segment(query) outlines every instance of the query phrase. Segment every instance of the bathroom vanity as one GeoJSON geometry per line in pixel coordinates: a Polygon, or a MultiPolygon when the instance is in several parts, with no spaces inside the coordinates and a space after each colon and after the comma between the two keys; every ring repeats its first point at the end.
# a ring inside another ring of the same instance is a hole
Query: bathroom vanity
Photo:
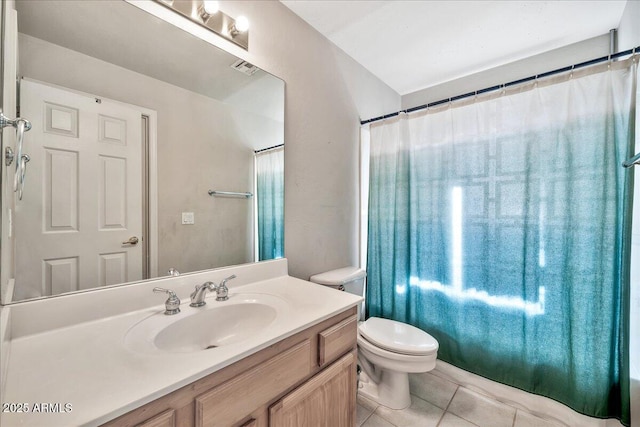
{"type": "Polygon", "coordinates": [[[236,363],[105,424],[107,426],[142,426],[146,427],[201,426],[329,426],[334,427],[354,425],[356,383],[356,308],[352,308],[296,334],[236,363]]]}
{"type": "Polygon", "coordinates": [[[356,373],[356,307],[361,298],[287,276],[287,260],[277,260],[214,270],[178,277],[4,307],[2,311],[10,310],[5,342],[9,346],[9,358],[3,378],[3,403],[21,403],[31,410],[39,403],[59,403],[52,412],[2,412],[0,422],[4,426],[24,425],[187,426],[350,426],[355,424],[356,373]],[[189,307],[189,296],[195,285],[208,280],[217,282],[231,274],[238,276],[229,285],[229,301],[217,302],[213,293],[207,296],[205,309],[189,307]],[[151,292],[155,286],[171,289],[182,299],[181,312],[171,316],[164,315],[164,297],[151,292]],[[259,324],[247,323],[237,331],[222,315],[228,307],[226,317],[252,318],[251,309],[270,314],[259,317],[259,324]],[[163,342],[162,334],[173,329],[180,333],[163,342]],[[203,347],[202,336],[218,344],[203,347]],[[140,339],[140,330],[149,335],[140,339]]]}

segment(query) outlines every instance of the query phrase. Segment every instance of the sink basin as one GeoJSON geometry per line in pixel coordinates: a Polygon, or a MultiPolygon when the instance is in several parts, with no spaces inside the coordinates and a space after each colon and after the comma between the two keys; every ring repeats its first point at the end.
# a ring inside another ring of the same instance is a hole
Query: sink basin
{"type": "Polygon", "coordinates": [[[161,312],[150,316],[131,327],[125,336],[124,343],[130,350],[147,353],[161,353],[168,352],[179,353],[205,351],[236,344],[252,338],[268,329],[274,322],[285,319],[288,306],[285,301],[275,296],[267,294],[238,293],[229,295],[229,300],[220,302],[215,301],[215,296],[206,299],[207,305],[198,308],[190,307],[188,301],[180,306],[181,312],[175,315],[165,315],[161,312]]]}

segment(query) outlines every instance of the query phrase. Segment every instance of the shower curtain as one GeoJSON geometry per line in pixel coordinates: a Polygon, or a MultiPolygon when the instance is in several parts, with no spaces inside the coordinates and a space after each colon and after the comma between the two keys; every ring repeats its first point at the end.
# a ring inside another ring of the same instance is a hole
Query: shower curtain
{"type": "Polygon", "coordinates": [[[367,314],[410,323],[432,334],[440,342],[439,358],[461,368],[505,384],[560,401],[581,413],[599,418],[615,417],[629,424],[629,265],[631,206],[631,171],[621,167],[621,162],[632,155],[637,67],[631,59],[597,66],[516,87],[490,96],[371,124],[369,200],[367,314]]]}
{"type": "Polygon", "coordinates": [[[258,240],[258,257],[259,261],[282,258],[284,254],[284,147],[277,149],[256,153],[256,169],[258,240]]]}

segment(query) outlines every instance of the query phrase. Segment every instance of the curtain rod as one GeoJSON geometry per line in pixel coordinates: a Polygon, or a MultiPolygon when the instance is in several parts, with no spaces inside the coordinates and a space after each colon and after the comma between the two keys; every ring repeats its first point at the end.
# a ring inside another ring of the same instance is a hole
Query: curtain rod
{"type": "Polygon", "coordinates": [[[409,113],[429,108],[485,93],[501,89],[515,85],[561,73],[607,61],[628,55],[632,55],[640,52],[640,46],[632,49],[598,58],[546,72],[507,83],[490,87],[437,101],[406,109],[359,122],[363,125],[374,122],[397,116],[401,113],[409,113]]]}
{"type": "Polygon", "coordinates": [[[280,144],[274,146],[254,151],[254,154],[256,154],[267,151],[276,149],[282,147],[284,147],[284,144],[280,144]]]}

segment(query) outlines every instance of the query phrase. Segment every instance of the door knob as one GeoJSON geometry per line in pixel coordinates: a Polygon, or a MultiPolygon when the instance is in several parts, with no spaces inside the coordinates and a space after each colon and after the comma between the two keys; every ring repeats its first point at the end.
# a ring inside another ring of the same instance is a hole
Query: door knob
{"type": "Polygon", "coordinates": [[[128,241],[122,242],[123,246],[125,244],[136,245],[139,241],[139,239],[135,236],[128,238],[128,241]]]}

